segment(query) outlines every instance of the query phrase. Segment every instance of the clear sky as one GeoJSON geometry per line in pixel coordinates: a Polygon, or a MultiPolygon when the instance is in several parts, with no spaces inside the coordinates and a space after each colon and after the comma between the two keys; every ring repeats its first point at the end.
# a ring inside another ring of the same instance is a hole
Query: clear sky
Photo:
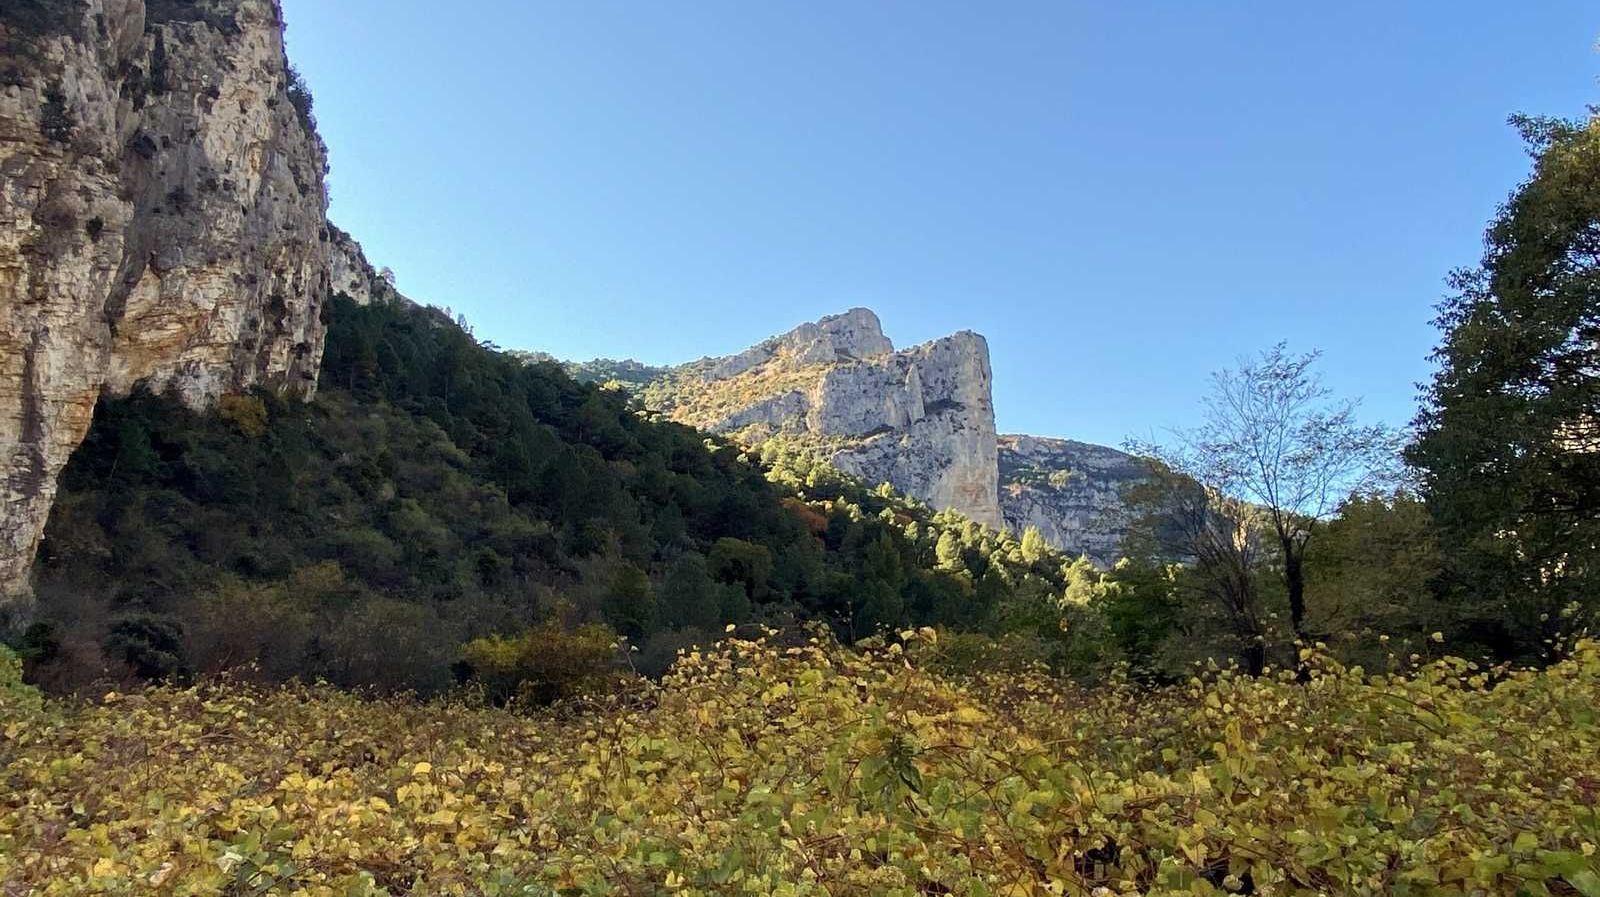
{"type": "Polygon", "coordinates": [[[898,346],[969,328],[989,337],[1000,429],[1115,443],[1192,421],[1209,371],[1279,340],[1324,351],[1327,380],[1343,394],[1364,396],[1368,417],[1402,425],[1410,418],[1436,335],[1429,321],[1449,269],[1476,260],[1486,219],[1528,168],[1506,116],[1514,111],[1575,116],[1600,98],[1600,8],[1591,0],[1380,2],[765,2],[285,0],[291,57],[309,82],[331,158],[332,215],[412,297],[465,313],[481,339],[573,358],[630,357],[659,364],[731,352],[804,321],[860,304],[875,309],[898,346]]]}

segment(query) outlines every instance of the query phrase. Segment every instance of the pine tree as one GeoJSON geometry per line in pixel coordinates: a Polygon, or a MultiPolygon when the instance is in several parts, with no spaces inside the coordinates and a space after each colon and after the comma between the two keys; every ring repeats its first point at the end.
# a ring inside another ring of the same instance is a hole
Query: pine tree
{"type": "Polygon", "coordinates": [[[940,535],[936,545],[936,557],[939,569],[953,572],[957,572],[965,569],[963,554],[963,547],[960,540],[952,530],[946,530],[940,535]]]}
{"type": "Polygon", "coordinates": [[[1049,545],[1037,527],[1029,526],[1024,531],[1021,541],[1021,551],[1023,560],[1031,565],[1048,556],[1050,552],[1049,545]]]}

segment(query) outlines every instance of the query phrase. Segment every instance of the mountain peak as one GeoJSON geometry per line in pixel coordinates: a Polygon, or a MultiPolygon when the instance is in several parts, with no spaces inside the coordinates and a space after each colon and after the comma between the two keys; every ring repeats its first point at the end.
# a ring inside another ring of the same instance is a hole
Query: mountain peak
{"type": "Polygon", "coordinates": [[[815,326],[832,337],[836,347],[842,351],[860,358],[870,357],[895,351],[892,342],[884,335],[880,319],[870,308],[854,307],[840,314],[827,316],[820,319],[815,326]]]}

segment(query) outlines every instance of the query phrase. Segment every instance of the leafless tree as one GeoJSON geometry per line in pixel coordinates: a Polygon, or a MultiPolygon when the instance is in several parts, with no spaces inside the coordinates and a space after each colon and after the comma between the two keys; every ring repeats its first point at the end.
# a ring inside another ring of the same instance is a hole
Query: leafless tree
{"type": "Polygon", "coordinates": [[[1224,494],[1176,468],[1186,462],[1177,452],[1161,451],[1168,460],[1157,459],[1156,447],[1136,446],[1149,461],[1149,475],[1125,491],[1123,498],[1134,518],[1130,523],[1124,549],[1130,556],[1165,559],[1185,563],[1189,574],[1178,582],[1191,599],[1221,615],[1232,635],[1238,639],[1246,668],[1253,675],[1260,675],[1265,667],[1269,630],[1257,577],[1265,556],[1259,508],[1224,494]]]}
{"type": "Polygon", "coordinates": [[[1399,471],[1400,435],[1386,426],[1361,424],[1357,418],[1358,400],[1335,400],[1313,367],[1321,353],[1293,354],[1281,343],[1212,376],[1212,392],[1206,401],[1203,421],[1197,428],[1175,431],[1176,444],[1154,451],[1171,465],[1214,491],[1259,506],[1277,548],[1288,599],[1292,628],[1297,638],[1307,639],[1304,565],[1307,548],[1320,524],[1332,516],[1345,498],[1390,486],[1399,471]]]}

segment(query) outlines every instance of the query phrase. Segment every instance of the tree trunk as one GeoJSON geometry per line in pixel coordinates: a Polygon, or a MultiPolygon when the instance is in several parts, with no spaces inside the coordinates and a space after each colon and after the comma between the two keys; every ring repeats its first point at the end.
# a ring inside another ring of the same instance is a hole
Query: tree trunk
{"type": "Polygon", "coordinates": [[[1281,540],[1292,630],[1295,638],[1302,641],[1306,640],[1304,628],[1305,616],[1305,586],[1303,560],[1301,549],[1295,545],[1292,539],[1286,538],[1281,540]]]}
{"type": "Polygon", "coordinates": [[[1257,678],[1264,674],[1266,660],[1266,645],[1258,640],[1247,645],[1243,650],[1246,669],[1249,675],[1257,678]]]}
{"type": "Polygon", "coordinates": [[[1310,669],[1299,653],[1301,649],[1312,647],[1305,633],[1305,587],[1302,546],[1296,546],[1292,538],[1285,537],[1280,540],[1284,556],[1284,571],[1288,594],[1291,624],[1296,643],[1295,652],[1296,680],[1303,683],[1310,681],[1310,669]]]}

